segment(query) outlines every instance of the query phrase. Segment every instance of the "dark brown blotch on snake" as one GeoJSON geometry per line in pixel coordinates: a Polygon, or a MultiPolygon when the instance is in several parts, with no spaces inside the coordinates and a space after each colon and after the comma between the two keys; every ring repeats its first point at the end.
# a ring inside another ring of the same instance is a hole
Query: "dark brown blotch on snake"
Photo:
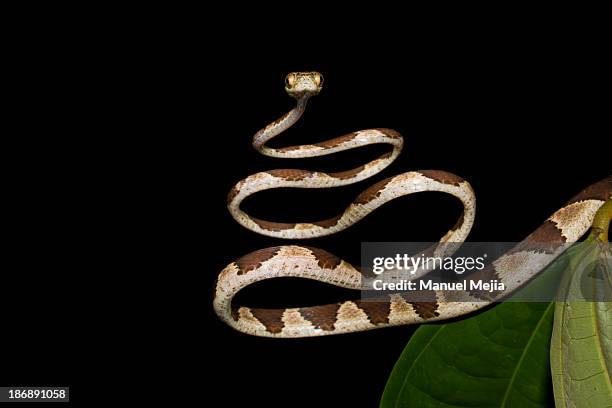
{"type": "Polygon", "coordinates": [[[331,173],[329,173],[329,176],[339,179],[348,179],[353,177],[362,172],[365,168],[363,165],[349,170],[339,172],[331,173]]]}
{"type": "MultiPolygon", "coordinates": [[[[493,264],[487,264],[482,270],[478,270],[474,272],[469,275],[469,279],[472,281],[477,281],[490,282],[494,280],[500,280],[498,273],[493,264]]],[[[491,292],[484,290],[475,290],[469,289],[468,291],[469,295],[481,300],[485,301],[489,301],[493,299],[498,296],[498,292],[491,292]]]]}
{"type": "Polygon", "coordinates": [[[321,147],[327,149],[329,149],[352,140],[356,137],[356,133],[350,133],[345,135],[341,136],[322,142],[316,143],[315,146],[321,147]]]}
{"type": "Polygon", "coordinates": [[[371,323],[376,325],[381,324],[385,324],[389,322],[389,316],[391,309],[391,304],[390,300],[388,301],[360,300],[353,301],[358,307],[364,311],[371,323]]]}
{"type": "Polygon", "coordinates": [[[230,311],[231,316],[234,321],[236,321],[238,320],[240,316],[239,313],[239,308],[238,306],[232,305],[230,311]]]}
{"type": "Polygon", "coordinates": [[[339,220],[340,220],[341,216],[337,216],[321,221],[316,221],[312,222],[312,224],[325,228],[329,228],[334,226],[337,225],[339,220]]]}
{"type": "Polygon", "coordinates": [[[238,275],[241,275],[256,269],[260,267],[262,263],[270,259],[276,255],[279,251],[281,247],[271,247],[255,251],[249,254],[242,257],[235,262],[239,269],[238,275]]]}
{"type": "Polygon", "coordinates": [[[366,204],[371,201],[379,197],[382,191],[385,187],[393,178],[387,178],[376,183],[361,193],[354,201],[355,204],[362,204],[360,205],[366,204]]]}
{"type": "Polygon", "coordinates": [[[552,220],[547,220],[524,240],[512,249],[509,253],[510,254],[522,251],[528,251],[551,254],[558,248],[566,242],[566,238],[562,235],[561,231],[552,220]]]}
{"type": "Polygon", "coordinates": [[[324,250],[316,248],[307,247],[311,252],[318,262],[318,267],[325,269],[335,269],[341,262],[340,258],[324,250]]]}
{"type": "Polygon", "coordinates": [[[612,190],[612,174],[604,179],[588,187],[572,198],[568,203],[569,204],[585,200],[598,200],[605,201],[612,198],[611,192],[612,190]]]}
{"type": "Polygon", "coordinates": [[[464,222],[464,212],[462,212],[460,216],[460,217],[456,223],[451,229],[451,231],[455,231],[461,228],[464,222]]]}
{"type": "Polygon", "coordinates": [[[236,185],[230,191],[228,194],[227,199],[227,204],[230,204],[238,194],[239,192],[239,190],[236,185]]]}
{"type": "Polygon", "coordinates": [[[251,220],[260,227],[267,230],[272,231],[278,231],[292,229],[295,227],[296,223],[281,223],[269,221],[262,220],[251,216],[251,220]]]}
{"type": "Polygon", "coordinates": [[[332,331],[337,320],[337,313],[341,304],[335,303],[337,304],[331,304],[298,309],[303,318],[312,323],[314,327],[326,331],[332,331]]]}
{"type": "Polygon", "coordinates": [[[385,128],[375,128],[382,133],[391,138],[398,139],[402,139],[402,138],[401,134],[393,129],[385,128]]]}
{"type": "Polygon", "coordinates": [[[265,172],[276,177],[282,178],[289,181],[297,181],[312,177],[313,173],[312,171],[297,169],[276,169],[270,170],[265,172]]]}
{"type": "Polygon", "coordinates": [[[454,175],[454,174],[439,170],[421,170],[418,172],[429,178],[437,181],[441,183],[451,185],[458,186],[464,181],[461,177],[454,175]]]}
{"type": "Polygon", "coordinates": [[[299,150],[303,149],[302,148],[300,145],[295,145],[297,146],[290,146],[278,148],[276,148],[277,151],[282,152],[289,152],[299,150]]]}
{"type": "Polygon", "coordinates": [[[419,316],[424,319],[429,319],[440,316],[437,311],[438,307],[438,302],[408,302],[419,316]]]}
{"type": "Polygon", "coordinates": [[[251,309],[251,312],[254,317],[265,326],[267,331],[271,333],[280,333],[284,326],[284,322],[282,321],[282,317],[285,309],[251,309]]]}

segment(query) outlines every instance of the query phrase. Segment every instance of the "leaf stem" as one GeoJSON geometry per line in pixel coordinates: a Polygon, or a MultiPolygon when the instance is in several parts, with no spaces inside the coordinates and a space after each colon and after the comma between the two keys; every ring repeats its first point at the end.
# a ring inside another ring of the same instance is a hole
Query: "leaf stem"
{"type": "Polygon", "coordinates": [[[608,242],[608,236],[609,228],[612,217],[612,199],[608,199],[599,209],[595,215],[592,225],[591,231],[588,237],[589,240],[593,240],[596,239],[602,242],[608,242]]]}

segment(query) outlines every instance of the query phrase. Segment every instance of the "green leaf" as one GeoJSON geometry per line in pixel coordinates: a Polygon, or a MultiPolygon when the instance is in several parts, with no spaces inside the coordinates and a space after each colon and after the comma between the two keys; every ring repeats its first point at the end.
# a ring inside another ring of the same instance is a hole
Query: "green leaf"
{"type": "MultiPolygon", "coordinates": [[[[569,269],[565,274],[560,291],[563,301],[556,302],[554,324],[550,355],[556,407],[612,407],[612,302],[598,302],[590,301],[602,291],[609,291],[611,267],[610,246],[594,240],[580,244],[580,252],[572,258],[569,269]],[[585,294],[585,288],[590,293],[585,294]]],[[[603,299],[611,299],[608,292],[603,299]]]]}
{"type": "MultiPolygon", "coordinates": [[[[550,393],[549,347],[553,321],[554,303],[504,302],[472,316],[452,323],[423,325],[415,332],[396,364],[388,381],[381,400],[381,407],[547,407],[550,393]]],[[[522,290],[536,290],[544,283],[549,284],[551,277],[557,278],[567,265],[567,257],[562,256],[522,290]]]]}

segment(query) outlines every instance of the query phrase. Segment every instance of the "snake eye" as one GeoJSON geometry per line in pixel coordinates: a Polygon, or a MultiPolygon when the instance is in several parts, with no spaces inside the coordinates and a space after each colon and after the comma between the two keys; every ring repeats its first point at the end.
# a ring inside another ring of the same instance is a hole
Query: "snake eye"
{"type": "Polygon", "coordinates": [[[292,88],[295,83],[295,75],[291,73],[292,74],[288,74],[285,79],[285,83],[287,88],[292,88]]]}
{"type": "Polygon", "coordinates": [[[316,73],[314,79],[317,86],[322,86],[324,80],[322,75],[320,73],[316,73]]]}

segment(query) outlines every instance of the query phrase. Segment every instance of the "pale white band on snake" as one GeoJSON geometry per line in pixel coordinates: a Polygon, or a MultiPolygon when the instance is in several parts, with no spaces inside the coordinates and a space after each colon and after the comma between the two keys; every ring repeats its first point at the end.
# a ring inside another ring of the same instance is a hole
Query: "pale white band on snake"
{"type": "MultiPolygon", "coordinates": [[[[264,144],[290,127],[300,118],[310,97],[320,92],[323,78],[317,72],[289,73],[286,82],[286,91],[298,101],[296,107],[279,119],[258,132],[253,139],[253,146],[264,155],[283,158],[302,158],[320,156],[372,144],[389,144],[393,151],[366,164],[348,171],[332,173],[292,169],[273,170],[254,174],[237,183],[228,195],[228,208],[234,218],[243,226],[257,233],[278,238],[297,239],[313,238],[336,233],[354,224],[390,200],[417,192],[436,191],[451,194],[464,204],[463,214],[456,224],[441,238],[440,242],[462,242],[467,238],[475,218],[475,197],[469,183],[456,175],[438,170],[412,171],[386,179],[365,190],[338,217],[309,223],[283,223],[257,219],[241,211],[240,204],[245,198],[259,191],[281,187],[304,188],[326,188],[342,186],[360,181],[379,173],[399,155],[404,141],[398,132],[388,129],[363,130],[316,144],[276,148],[268,147],[264,144]]],[[[473,301],[454,302],[446,300],[443,292],[431,291],[428,302],[409,302],[400,294],[390,295],[377,301],[350,300],[332,304],[300,308],[268,309],[251,308],[232,304],[232,299],[237,292],[254,282],[279,277],[299,277],[357,290],[361,289],[362,275],[358,268],[321,249],[293,245],[258,250],[230,263],[219,275],[215,290],[214,307],[218,316],[233,328],[252,335],[281,338],[318,336],[353,332],[393,326],[435,321],[456,317],[481,308],[498,299],[488,293],[470,292],[473,301]]],[[[495,279],[505,284],[507,294],[523,285],[561,254],[568,244],[576,241],[589,229],[596,211],[612,194],[612,175],[584,190],[551,216],[522,242],[482,270],[471,276],[488,280],[495,279]]],[[[421,270],[414,278],[421,276],[429,271],[421,270]]]]}

